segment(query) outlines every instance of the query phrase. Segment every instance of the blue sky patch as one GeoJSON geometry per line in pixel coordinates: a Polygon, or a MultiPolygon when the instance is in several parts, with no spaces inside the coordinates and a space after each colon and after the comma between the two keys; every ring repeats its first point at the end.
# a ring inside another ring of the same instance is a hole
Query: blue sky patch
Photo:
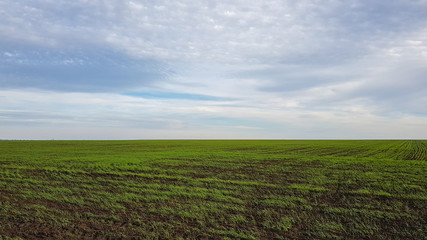
{"type": "Polygon", "coordinates": [[[226,98],[213,96],[197,94],[182,93],[164,92],[130,92],[128,93],[123,93],[123,95],[135,97],[145,98],[152,99],[175,99],[186,100],[205,101],[227,101],[236,100],[232,98],[226,98]]]}

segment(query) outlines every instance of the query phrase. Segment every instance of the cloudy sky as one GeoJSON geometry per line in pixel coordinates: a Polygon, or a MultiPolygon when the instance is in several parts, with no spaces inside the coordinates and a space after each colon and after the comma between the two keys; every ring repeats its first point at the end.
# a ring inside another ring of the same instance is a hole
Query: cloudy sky
{"type": "Polygon", "coordinates": [[[185,0],[177,1],[69,0],[0,0],[0,139],[140,139],[163,138],[251,138],[316,139],[343,138],[347,139],[382,138],[427,138],[427,0],[335,0],[207,1],[185,0]]]}

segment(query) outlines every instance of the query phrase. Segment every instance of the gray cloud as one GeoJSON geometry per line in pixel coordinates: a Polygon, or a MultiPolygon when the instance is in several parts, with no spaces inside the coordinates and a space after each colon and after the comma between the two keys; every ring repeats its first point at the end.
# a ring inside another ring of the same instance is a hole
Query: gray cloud
{"type": "MultiPolygon", "coordinates": [[[[424,118],[427,92],[426,74],[427,50],[427,2],[422,0],[410,1],[399,0],[385,1],[380,0],[366,1],[357,0],[343,1],[332,0],[272,1],[168,1],[121,1],[117,0],[107,1],[11,1],[7,0],[0,3],[0,90],[44,89],[50,92],[143,93],[138,99],[145,102],[154,93],[163,93],[154,98],[157,119],[166,116],[173,118],[173,124],[189,120],[191,126],[207,126],[204,111],[213,113],[207,117],[228,126],[241,126],[242,116],[258,119],[255,127],[262,129],[262,123],[273,128],[265,131],[274,134],[274,118],[286,118],[287,123],[295,127],[294,133],[304,129],[291,123],[302,120],[294,116],[310,116],[310,120],[325,128],[336,124],[342,129],[348,123],[348,128],[369,126],[371,119],[379,120],[375,126],[387,125],[392,130],[398,123],[394,119],[407,118],[406,123],[424,118]],[[198,100],[207,96],[227,100],[222,103],[235,112],[198,100]],[[181,103],[184,114],[168,114],[177,102],[181,103]],[[354,113],[359,113],[364,124],[351,121],[354,113]],[[381,124],[382,116],[392,123],[381,124]],[[188,120],[183,115],[198,115],[188,120]]],[[[305,132],[316,134],[325,133],[314,125],[305,132]]],[[[121,95],[120,108],[127,105],[126,96],[121,95]]],[[[149,121],[131,126],[154,126],[149,121]]],[[[114,114],[104,109],[105,117],[112,119],[114,114]]],[[[138,122],[139,116],[128,116],[130,122],[138,122]]],[[[147,110],[147,106],[143,104],[133,109],[147,110]]],[[[127,122],[122,118],[117,122],[127,122]]]]}
{"type": "Polygon", "coordinates": [[[154,85],[160,81],[167,81],[168,76],[172,74],[167,65],[156,60],[146,59],[134,59],[119,53],[101,49],[90,49],[86,46],[86,50],[72,51],[61,51],[44,48],[29,48],[25,49],[15,46],[13,47],[0,49],[0,64],[0,78],[1,88],[35,88],[62,91],[93,92],[116,92],[127,91],[145,86],[150,86],[154,85]]]}
{"type": "Polygon", "coordinates": [[[425,106],[427,106],[427,84],[424,77],[427,76],[427,69],[424,63],[410,61],[406,61],[392,67],[390,71],[373,76],[373,78],[367,80],[364,84],[357,88],[351,90],[350,94],[357,97],[366,97],[370,99],[373,105],[377,105],[382,114],[396,113],[415,114],[427,116],[427,112],[425,106]]]}

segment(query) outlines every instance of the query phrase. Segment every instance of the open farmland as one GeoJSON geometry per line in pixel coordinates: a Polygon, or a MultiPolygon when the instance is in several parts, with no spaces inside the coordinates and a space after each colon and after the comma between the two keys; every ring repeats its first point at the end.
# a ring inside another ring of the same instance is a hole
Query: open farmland
{"type": "Polygon", "coordinates": [[[18,238],[29,239],[208,239],[427,239],[427,141],[403,140],[222,140],[150,140],[146,141],[0,141],[0,239],[18,238]]]}

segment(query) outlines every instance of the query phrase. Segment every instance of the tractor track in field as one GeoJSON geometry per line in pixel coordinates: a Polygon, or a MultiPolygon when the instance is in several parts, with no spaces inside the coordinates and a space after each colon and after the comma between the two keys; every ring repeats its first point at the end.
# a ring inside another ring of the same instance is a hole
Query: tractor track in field
{"type": "Polygon", "coordinates": [[[407,144],[409,149],[409,151],[404,157],[405,160],[411,160],[426,161],[427,159],[427,143],[426,145],[423,141],[415,140],[408,140],[407,144]]]}

